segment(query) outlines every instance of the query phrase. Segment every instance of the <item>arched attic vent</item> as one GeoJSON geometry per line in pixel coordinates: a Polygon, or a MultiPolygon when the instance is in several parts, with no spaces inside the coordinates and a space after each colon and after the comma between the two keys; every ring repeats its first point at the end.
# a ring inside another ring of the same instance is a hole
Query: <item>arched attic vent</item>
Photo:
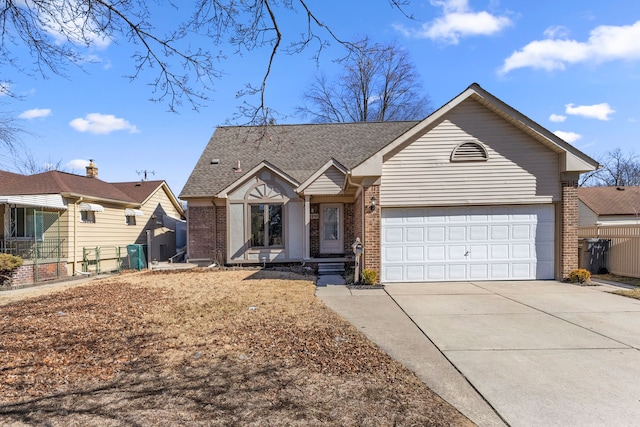
{"type": "Polygon", "coordinates": [[[464,142],[455,147],[451,155],[451,161],[454,162],[479,161],[488,161],[488,152],[482,144],[475,142],[464,142]]]}

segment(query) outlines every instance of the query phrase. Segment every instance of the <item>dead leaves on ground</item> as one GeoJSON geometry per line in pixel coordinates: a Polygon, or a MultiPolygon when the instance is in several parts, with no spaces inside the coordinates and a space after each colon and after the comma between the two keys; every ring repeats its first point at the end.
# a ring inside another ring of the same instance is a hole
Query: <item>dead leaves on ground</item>
{"type": "Polygon", "coordinates": [[[303,277],[282,272],[194,271],[190,272],[124,275],[116,279],[93,282],[89,285],[0,307],[0,403],[0,418],[38,424],[45,421],[54,425],[84,425],[88,424],[137,425],[302,425],[317,424],[368,425],[461,425],[469,421],[427,389],[414,376],[323,305],[314,295],[314,284],[303,277]]]}

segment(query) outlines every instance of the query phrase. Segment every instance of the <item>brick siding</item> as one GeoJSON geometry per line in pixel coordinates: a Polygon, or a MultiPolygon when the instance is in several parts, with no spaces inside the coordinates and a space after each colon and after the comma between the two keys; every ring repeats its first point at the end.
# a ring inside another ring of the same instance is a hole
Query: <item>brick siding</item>
{"type": "Polygon", "coordinates": [[[578,268],[578,207],[577,182],[562,182],[562,207],[561,230],[561,271],[562,279],[566,279],[571,271],[578,268]]]}
{"type": "Polygon", "coordinates": [[[315,219],[310,219],[310,224],[309,228],[310,236],[310,253],[309,253],[311,257],[318,257],[320,254],[320,230],[319,232],[320,224],[319,216],[320,214],[320,205],[316,203],[310,203],[310,211],[312,215],[316,215],[318,217],[315,219]]]}
{"type": "MultiPolygon", "coordinates": [[[[193,259],[206,259],[213,260],[215,250],[214,231],[214,222],[216,219],[216,208],[212,206],[203,207],[197,206],[188,208],[188,220],[187,224],[189,232],[188,231],[189,240],[188,245],[189,253],[189,257],[193,259]]],[[[224,231],[226,227],[226,218],[225,223],[222,229],[224,236],[224,231]]]]}
{"type": "Polygon", "coordinates": [[[352,255],[353,253],[351,245],[352,245],[356,238],[355,231],[354,217],[355,203],[344,203],[344,253],[347,255],[352,255]]]}
{"type": "Polygon", "coordinates": [[[67,276],[66,261],[35,264],[31,262],[26,262],[20,267],[14,270],[12,274],[12,285],[14,286],[29,285],[52,280],[67,276]]]}
{"type": "Polygon", "coordinates": [[[379,278],[381,271],[381,245],[380,226],[381,218],[379,204],[373,211],[369,208],[371,197],[374,195],[378,203],[380,199],[379,190],[379,186],[376,185],[365,188],[363,202],[365,206],[365,215],[364,247],[364,259],[363,268],[367,269],[371,269],[377,272],[379,278]]]}

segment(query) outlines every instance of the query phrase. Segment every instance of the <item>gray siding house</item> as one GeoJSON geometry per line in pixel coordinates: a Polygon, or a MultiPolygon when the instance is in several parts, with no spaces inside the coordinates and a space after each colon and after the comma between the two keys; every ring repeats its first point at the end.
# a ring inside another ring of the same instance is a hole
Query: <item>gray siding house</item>
{"type": "Polygon", "coordinates": [[[192,261],[243,264],[286,262],[319,262],[325,259],[345,259],[353,255],[351,247],[357,237],[364,243],[363,267],[378,270],[382,282],[488,280],[561,279],[577,266],[578,201],[576,191],[579,174],[597,168],[597,162],[474,84],[422,121],[406,122],[281,125],[259,127],[225,126],[215,130],[179,197],[187,201],[188,255],[192,261]]]}

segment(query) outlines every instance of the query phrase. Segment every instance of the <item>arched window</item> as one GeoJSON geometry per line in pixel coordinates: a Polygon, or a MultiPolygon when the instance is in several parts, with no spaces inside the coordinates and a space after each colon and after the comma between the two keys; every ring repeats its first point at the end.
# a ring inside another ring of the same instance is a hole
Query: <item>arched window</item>
{"type": "Polygon", "coordinates": [[[277,186],[270,183],[260,182],[246,193],[246,199],[248,207],[248,214],[250,218],[249,231],[251,247],[283,247],[283,218],[285,197],[282,190],[277,186]]]}
{"type": "Polygon", "coordinates": [[[454,162],[481,161],[488,161],[488,155],[487,151],[483,145],[479,143],[475,142],[465,142],[455,147],[451,155],[451,161],[454,162]]]}

